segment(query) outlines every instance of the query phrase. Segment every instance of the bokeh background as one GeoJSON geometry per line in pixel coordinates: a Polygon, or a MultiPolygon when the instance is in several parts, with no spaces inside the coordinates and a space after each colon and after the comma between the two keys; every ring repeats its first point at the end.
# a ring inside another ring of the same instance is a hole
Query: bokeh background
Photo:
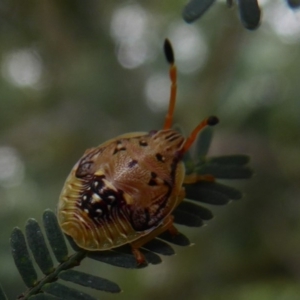
{"type": "Polygon", "coordinates": [[[219,116],[221,122],[215,129],[210,155],[249,154],[255,175],[251,180],[225,182],[245,192],[244,199],[224,207],[212,207],[215,217],[206,227],[198,229],[180,228],[196,245],[185,248],[176,247],[177,256],[163,258],[163,263],[140,270],[125,270],[86,260],[80,269],[116,281],[125,291],[117,296],[95,291],[93,295],[103,299],[234,299],[281,300],[300,299],[300,100],[300,17],[297,11],[291,11],[283,0],[259,1],[263,10],[262,23],[257,31],[246,31],[239,21],[236,7],[229,10],[224,1],[219,1],[202,18],[192,25],[185,24],[181,17],[184,1],[106,1],[88,0],[61,1],[47,0],[39,1],[1,0],[0,5],[0,282],[11,300],[25,290],[10,254],[9,237],[14,226],[23,228],[27,219],[34,216],[39,222],[46,207],[55,210],[61,188],[69,171],[86,149],[125,132],[144,131],[161,128],[167,106],[169,89],[168,68],[162,51],[163,39],[168,36],[174,45],[179,73],[178,98],[175,120],[189,133],[202,118],[212,114],[219,116]]]}

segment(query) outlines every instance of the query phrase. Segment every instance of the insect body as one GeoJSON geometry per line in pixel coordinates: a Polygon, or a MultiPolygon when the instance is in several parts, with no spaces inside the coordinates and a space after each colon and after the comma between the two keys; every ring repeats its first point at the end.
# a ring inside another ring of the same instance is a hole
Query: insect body
{"type": "Polygon", "coordinates": [[[173,52],[170,42],[166,39],[164,47],[166,57],[170,65],[171,91],[169,110],[162,130],[155,131],[130,133],[119,136],[85,152],[83,156],[73,168],[67,179],[60,196],[58,207],[58,220],[63,231],[72,237],[79,247],[93,251],[106,250],[130,243],[138,264],[145,263],[144,257],[138,248],[159,234],[167,230],[176,235],[176,230],[173,224],[172,212],[183,199],[185,195],[183,183],[194,183],[202,179],[194,174],[186,176],[182,158],[184,154],[191,146],[200,130],[207,125],[215,125],[219,120],[215,117],[209,117],[199,124],[187,139],[171,128],[176,96],[176,69],[173,52]]]}

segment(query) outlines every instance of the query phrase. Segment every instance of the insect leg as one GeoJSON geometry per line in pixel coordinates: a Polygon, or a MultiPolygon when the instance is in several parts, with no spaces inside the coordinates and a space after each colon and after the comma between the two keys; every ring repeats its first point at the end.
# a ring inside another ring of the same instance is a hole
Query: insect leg
{"type": "Polygon", "coordinates": [[[196,183],[200,181],[203,181],[214,182],[215,180],[214,176],[209,174],[201,175],[197,175],[199,174],[191,173],[193,174],[186,175],[184,179],[184,184],[192,184],[196,183]]]}
{"type": "Polygon", "coordinates": [[[178,232],[176,228],[174,227],[173,222],[173,216],[168,216],[163,222],[160,226],[155,229],[148,234],[131,243],[132,251],[132,252],[136,259],[138,265],[142,265],[147,263],[144,256],[140,250],[139,248],[140,248],[145,244],[153,239],[160,234],[166,231],[167,230],[169,230],[172,235],[176,235],[178,232]]]}

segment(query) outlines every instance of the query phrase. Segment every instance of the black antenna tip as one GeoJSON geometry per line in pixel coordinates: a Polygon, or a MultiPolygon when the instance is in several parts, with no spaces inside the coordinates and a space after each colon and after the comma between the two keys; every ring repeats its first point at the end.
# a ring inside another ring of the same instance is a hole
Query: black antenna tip
{"type": "Polygon", "coordinates": [[[207,123],[209,126],[213,126],[219,123],[219,119],[215,116],[210,116],[207,121],[207,123]]]}
{"type": "Polygon", "coordinates": [[[167,39],[165,39],[164,46],[164,50],[165,56],[169,64],[174,64],[175,59],[174,58],[174,54],[172,46],[169,40],[167,39]]]}

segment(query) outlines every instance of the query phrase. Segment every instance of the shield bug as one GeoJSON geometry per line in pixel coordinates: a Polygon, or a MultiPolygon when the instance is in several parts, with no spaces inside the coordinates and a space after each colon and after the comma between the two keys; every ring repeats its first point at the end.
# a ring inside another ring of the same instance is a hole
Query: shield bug
{"type": "Polygon", "coordinates": [[[61,193],[58,205],[58,221],[63,231],[72,238],[79,247],[91,251],[100,251],[112,249],[129,243],[139,265],[146,262],[139,248],[144,244],[168,229],[173,234],[178,233],[173,224],[172,212],[181,202],[185,196],[184,184],[191,184],[203,179],[203,176],[192,174],[186,175],[184,165],[182,161],[183,155],[187,152],[201,130],[208,125],[212,126],[218,123],[218,119],[212,116],[201,122],[187,138],[171,128],[176,99],[177,83],[177,74],[172,46],[169,41],[165,39],[164,48],[165,55],[170,67],[171,90],[168,113],[165,118],[163,129],[146,132],[140,132],[128,133],[109,140],[97,147],[86,150],[83,156],[74,166],[65,183],[61,193]]]}

